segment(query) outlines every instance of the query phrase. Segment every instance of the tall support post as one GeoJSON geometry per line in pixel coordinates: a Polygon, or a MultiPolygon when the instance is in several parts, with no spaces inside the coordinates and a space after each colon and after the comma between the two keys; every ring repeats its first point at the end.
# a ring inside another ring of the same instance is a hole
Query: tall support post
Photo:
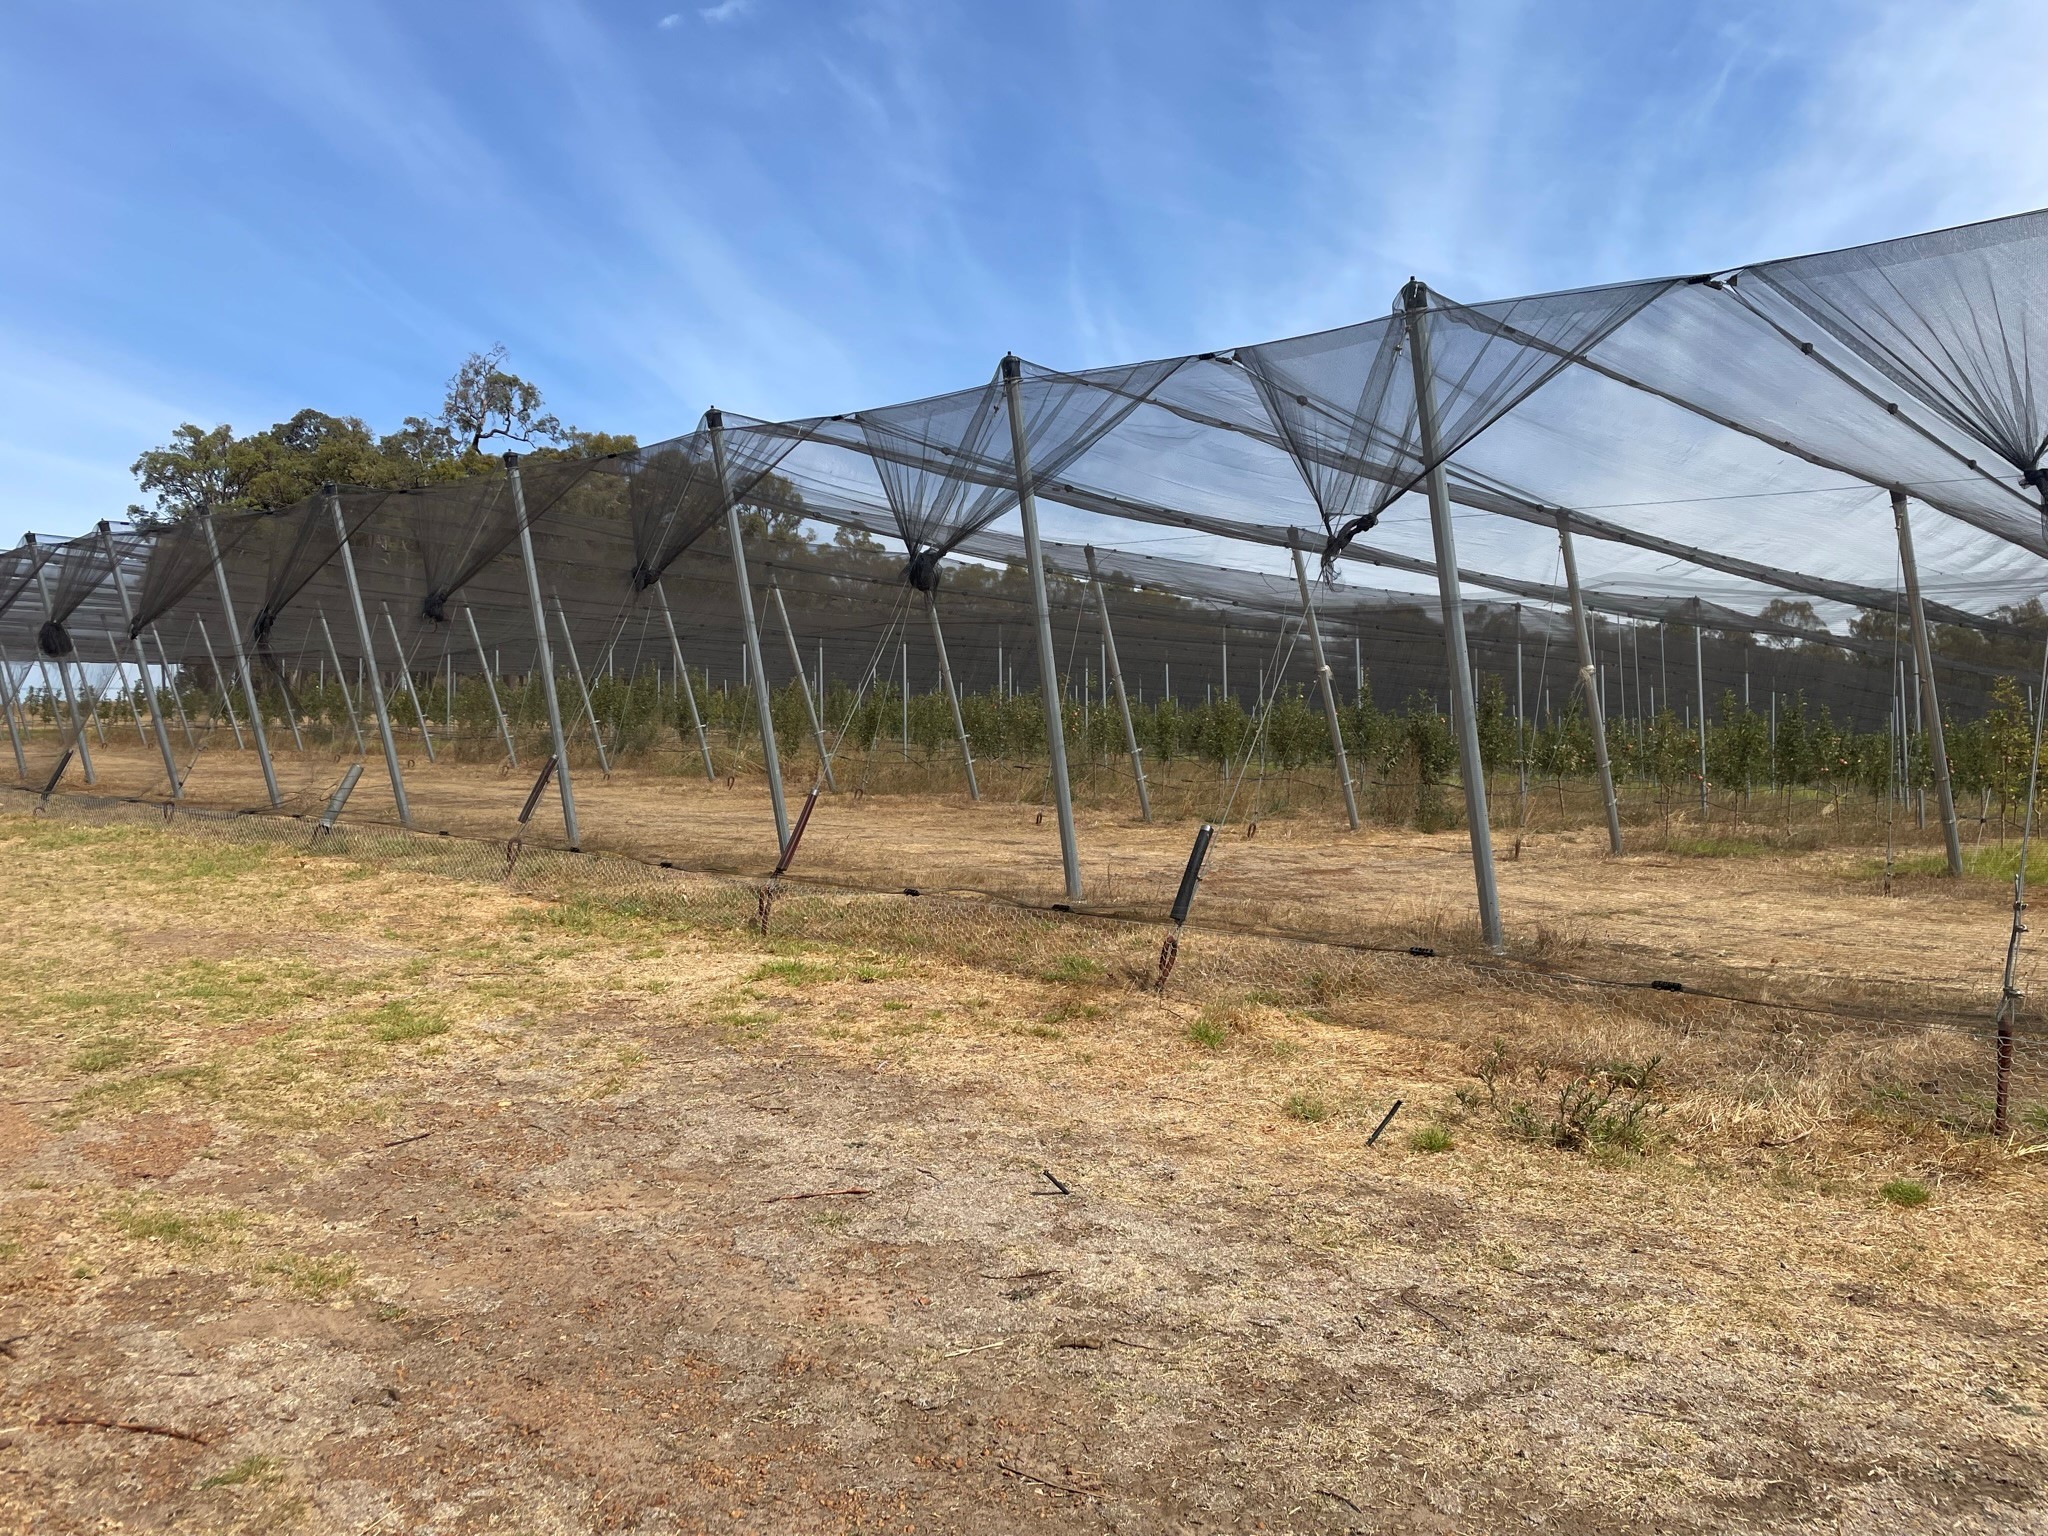
{"type": "Polygon", "coordinates": [[[1560,509],[1556,518],[1563,566],[1569,593],[1582,694],[1588,701],[1596,767],[1609,831],[1611,855],[1619,856],[1623,851],[1618,801],[1610,767],[1606,729],[1600,691],[1595,684],[1595,664],[1568,513],[1560,509]]]}
{"type": "Polygon", "coordinates": [[[355,702],[349,692],[344,672],[324,609],[318,613],[326,651],[334,669],[336,685],[340,693],[355,742],[358,757],[366,753],[366,745],[361,729],[355,702]]]}
{"type": "Polygon", "coordinates": [[[326,488],[330,514],[335,526],[341,563],[356,623],[361,662],[359,686],[366,688],[371,698],[395,807],[401,826],[411,829],[412,821],[397,749],[376,657],[373,636],[359,586],[340,498],[332,483],[326,488]]]}
{"type": "MultiPolygon", "coordinates": [[[[1091,544],[1085,550],[1089,574],[1102,631],[1102,660],[1120,715],[1127,751],[1134,773],[1142,820],[1148,824],[1152,819],[1148,786],[1116,648],[1112,625],[1097,567],[1094,548],[1091,544]]],[[[1348,777],[1346,783],[1347,805],[1349,801],[1348,777]]],[[[1342,761],[1341,746],[1339,750],[1340,774],[1342,761]]]]}
{"type": "Polygon", "coordinates": [[[1524,688],[1522,605],[1515,604],[1516,729],[1520,823],[1527,827],[1529,783],[1524,688]]]}
{"type": "Polygon", "coordinates": [[[725,519],[744,631],[743,667],[751,679],[778,842],[778,852],[789,844],[789,824],[773,720],[772,700],[762,662],[760,642],[747,567],[738,506],[734,498],[726,460],[722,412],[707,410],[705,420],[713,452],[714,464],[725,509],[725,519]]]}
{"type": "Polygon", "coordinates": [[[1907,500],[1904,491],[1895,489],[1891,494],[1908,602],[1921,703],[1950,875],[1961,876],[1963,869],[1959,835],[1934,669],[1930,637],[1922,602],[1907,500]]]}
{"type": "MultiPolygon", "coordinates": [[[[182,691],[178,688],[176,670],[171,665],[159,631],[155,626],[150,625],[150,635],[156,645],[165,686],[169,692],[189,749],[197,750],[197,743],[183,702],[182,691]]],[[[138,636],[138,649],[141,641],[138,636]]]]}
{"type": "Polygon", "coordinates": [[[941,678],[949,703],[962,755],[963,765],[971,800],[979,801],[978,782],[970,742],[952,672],[937,609],[936,594],[934,590],[926,594],[926,605],[941,678]]]}
{"type": "Polygon", "coordinates": [[[199,520],[204,531],[225,619],[245,698],[249,710],[251,728],[269,800],[273,809],[281,808],[282,798],[270,754],[260,704],[241,638],[231,592],[214,530],[212,513],[203,513],[199,520]]]}
{"type": "Polygon", "coordinates": [[[156,740],[167,774],[172,800],[182,800],[182,788],[156,688],[150,685],[146,657],[140,638],[134,634],[134,610],[109,522],[101,521],[99,529],[108,554],[112,579],[136,659],[136,666],[156,740]]]}
{"type": "MultiPolygon", "coordinates": [[[[815,747],[820,757],[822,779],[827,790],[836,791],[829,750],[822,727],[819,710],[814,703],[810,685],[806,678],[801,654],[778,583],[770,582],[769,591],[785,634],[797,684],[804,706],[815,747]]],[[[822,672],[818,686],[822,695],[822,672]]]]}
{"type": "MultiPolygon", "coordinates": [[[[96,783],[97,776],[90,752],[71,677],[62,657],[57,657],[57,672],[64,696],[85,781],[89,785],[96,783]]],[[[54,612],[44,563],[37,562],[35,573],[40,598],[47,622],[54,622],[54,612]]],[[[24,544],[32,546],[36,544],[35,536],[30,533],[23,536],[24,544]]],[[[43,648],[38,643],[39,658],[43,648]]]]}
{"type": "Polygon", "coordinates": [[[531,617],[536,641],[535,668],[540,674],[551,736],[551,745],[566,837],[571,849],[580,849],[580,832],[577,819],[564,729],[562,722],[541,587],[529,527],[517,454],[509,451],[503,456],[513,497],[520,552],[527,585],[531,617]]]}
{"type": "Polygon", "coordinates": [[[510,766],[516,770],[518,763],[513,735],[499,697],[489,658],[483,647],[472,609],[465,606],[464,613],[466,622],[479,658],[480,670],[494,715],[500,725],[501,735],[510,766]]]}
{"type": "Polygon", "coordinates": [[[1694,626],[1695,635],[1696,681],[1698,711],[1700,806],[1703,819],[1710,810],[1708,774],[1707,701],[1704,675],[1702,627],[1697,622],[1694,626]]]}
{"type": "Polygon", "coordinates": [[[6,659],[4,652],[0,652],[0,713],[4,713],[13,754],[17,765],[18,777],[25,779],[28,774],[20,724],[16,719],[17,707],[16,689],[10,662],[6,659]]]}
{"type": "Polygon", "coordinates": [[[667,598],[662,583],[658,579],[653,585],[658,599],[691,724],[697,739],[707,780],[715,783],[716,773],[706,731],[700,714],[688,668],[679,640],[667,598]]]}
{"type": "Polygon", "coordinates": [[[557,593],[553,599],[567,654],[571,664],[572,676],[577,686],[592,736],[601,771],[608,777],[610,772],[608,755],[575,645],[566,612],[557,593]]]}
{"type": "Polygon", "coordinates": [[[437,760],[427,718],[417,692],[404,648],[388,605],[381,605],[394,650],[396,672],[399,683],[412,704],[428,761],[433,764],[437,760]]]}
{"type": "Polygon", "coordinates": [[[1289,528],[1289,543],[1301,598],[1304,620],[1311,643],[1312,657],[1316,670],[1349,827],[1354,831],[1359,829],[1360,821],[1343,738],[1332,673],[1327,660],[1297,532],[1289,528]]]}
{"type": "Polygon", "coordinates": [[[1071,902],[1082,898],[1082,882],[1068,771],[1056,656],[1051,628],[1048,595],[1019,389],[1022,363],[1014,354],[1004,356],[1001,367],[1012,445],[1016,486],[1033,600],[1038,655],[1051,776],[1057,814],[1066,897],[1071,902]]]}
{"type": "Polygon", "coordinates": [[[1427,316],[1428,289],[1412,278],[1403,295],[1422,455],[1430,467],[1426,480],[1440,589],[1450,686],[1456,719],[1482,933],[1487,948],[1497,952],[1505,948],[1492,855],[1483,760],[1480,749],[1452,521],[1437,418],[1427,316]]]}

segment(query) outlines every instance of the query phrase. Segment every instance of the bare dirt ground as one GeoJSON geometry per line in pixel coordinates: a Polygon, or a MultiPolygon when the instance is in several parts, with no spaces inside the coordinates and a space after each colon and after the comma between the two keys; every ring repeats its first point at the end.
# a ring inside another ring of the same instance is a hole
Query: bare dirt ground
{"type": "MultiPolygon", "coordinates": [[[[1755,1531],[2048,1530],[2040,1159],[1865,1102],[1647,1072],[1640,1131],[1573,1147],[1517,1129],[1513,1103],[1547,1104],[1579,1051],[1645,1056],[1713,1034],[1725,1014],[1701,999],[1514,989],[1476,973],[1389,965],[1345,1001],[1365,1028],[1247,998],[1165,998],[1113,985],[1079,958],[1029,979],[893,954],[684,931],[648,918],[258,845],[0,816],[0,874],[10,895],[0,989],[0,1518],[33,1531],[1755,1531]],[[1476,1047],[1497,1033],[1520,1043],[1506,1063],[1476,1047]]],[[[1022,850],[1039,829],[1009,809],[987,818],[1022,850]]],[[[676,824],[701,830],[718,795],[700,790],[676,824]]]]}
{"type": "MultiPolygon", "coordinates": [[[[1667,978],[1759,996],[1988,1017],[1995,1008],[2010,917],[2010,888],[1995,879],[1906,879],[1882,889],[1879,844],[1757,856],[1703,857],[1654,849],[1666,841],[1652,828],[1630,828],[1631,852],[1619,861],[1607,856],[1604,832],[1583,826],[1531,832],[1496,830],[1496,868],[1510,947],[1516,955],[1607,975],[1667,978]]],[[[1336,813],[1303,810],[1228,829],[1211,860],[1199,908],[1204,920],[1368,943],[1473,951],[1478,945],[1470,854],[1462,830],[1430,834],[1374,821],[1351,834],[1336,813]]],[[[873,770],[842,763],[840,791],[822,797],[806,832],[792,876],[864,887],[974,890],[1045,904],[1063,898],[1056,819],[1029,799],[1029,773],[984,764],[989,793],[978,805],[962,794],[888,792],[952,778],[952,764],[905,768],[884,755],[873,770]]],[[[760,775],[706,783],[700,774],[624,766],[607,778],[580,761],[575,770],[583,844],[703,869],[763,873],[774,865],[777,839],[760,775]]],[[[1169,907],[1194,833],[1191,819],[1140,823],[1128,796],[1101,795],[1078,812],[1086,906],[1156,918],[1169,907]]],[[[517,776],[442,753],[439,764],[409,755],[404,769],[416,827],[491,838],[512,836],[536,763],[517,776]]],[[[255,758],[221,737],[199,756],[185,788],[196,804],[254,808],[267,804],[255,758]]],[[[287,809],[317,815],[345,767],[331,750],[278,754],[287,809]]],[[[139,794],[163,787],[159,760],[120,735],[97,755],[103,790],[139,794]]],[[[392,818],[389,782],[374,750],[345,816],[354,823],[392,818]]],[[[559,800],[550,786],[525,834],[531,843],[561,843],[559,800]]],[[[1749,828],[1720,809],[1699,835],[1740,842],[1749,828]]],[[[1899,826],[1900,843],[1937,848],[1940,834],[1899,826]]],[[[792,817],[804,792],[791,784],[792,817]]]]}

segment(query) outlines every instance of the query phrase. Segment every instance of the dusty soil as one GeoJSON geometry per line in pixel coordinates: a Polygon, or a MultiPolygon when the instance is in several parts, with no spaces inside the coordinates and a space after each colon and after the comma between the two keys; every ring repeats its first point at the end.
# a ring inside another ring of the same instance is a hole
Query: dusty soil
{"type": "MultiPolygon", "coordinates": [[[[1744,837],[1753,830],[1720,808],[1705,827],[1678,819],[1728,858],[1649,850],[1608,858],[1604,833],[1588,826],[1495,835],[1496,868],[1510,949],[1515,955],[1604,975],[1667,979],[1755,996],[1988,1018],[1995,1008],[2010,920],[2010,888],[1996,879],[1881,879],[1882,844],[1765,854],[1744,837]]],[[[1228,829],[1211,859],[1200,899],[1199,920],[1375,944],[1477,950],[1471,857],[1461,830],[1433,834],[1373,821],[1351,834],[1338,814],[1302,809],[1228,829]]],[[[793,877],[889,890],[907,886],[987,892],[1044,904],[1064,897],[1055,818],[1035,802],[1030,771],[985,764],[986,798],[928,792],[954,768],[905,769],[885,753],[870,770],[842,763],[839,792],[822,795],[793,868],[793,877]]],[[[583,845],[704,869],[762,873],[774,865],[777,840],[761,776],[706,783],[701,774],[626,767],[605,778],[589,762],[574,768],[583,845]]],[[[1158,918],[1171,905],[1194,831],[1186,818],[1146,824],[1111,795],[1077,813],[1086,906],[1158,918]]],[[[531,778],[452,759],[445,749],[438,764],[410,755],[403,766],[416,827],[491,838],[512,836],[531,778]]],[[[254,808],[267,804],[255,757],[221,735],[199,755],[185,788],[195,804],[254,808]]],[[[288,811],[317,815],[346,766],[331,750],[277,756],[288,811]]],[[[161,763],[129,733],[97,753],[103,791],[162,795],[161,763]]],[[[372,823],[393,817],[387,776],[373,750],[344,819],[372,823]]],[[[550,786],[524,835],[534,843],[561,843],[560,802],[550,786]]],[[[1899,825],[1900,848],[1937,849],[1940,835],[1899,825]]],[[[1631,847],[1652,850],[1669,842],[1660,828],[1630,828],[1631,847]]],[[[803,787],[791,784],[790,815],[802,804],[803,787]]]]}
{"type": "Polygon", "coordinates": [[[1568,1060],[1499,1065],[1403,1021],[1452,1010],[1480,1037],[1680,1043],[1718,1028],[1715,1006],[1685,997],[1527,992],[1457,971],[1389,971],[1358,999],[1380,1022],[1362,1029],[1255,1001],[1125,991],[1078,965],[1026,979],[898,956],[696,933],[604,909],[158,829],[83,825],[0,817],[0,876],[11,895],[0,971],[0,1512],[18,1528],[343,1531],[2012,1531],[2048,1529],[2048,1311],[2039,1300],[2041,1160],[1900,1116],[1686,1078],[1653,1089],[1643,1136],[1572,1150],[1517,1133],[1505,1104],[1550,1093],[1568,1060]],[[1909,1209],[1879,1196],[1900,1177],[1933,1194],[1909,1209]]]}

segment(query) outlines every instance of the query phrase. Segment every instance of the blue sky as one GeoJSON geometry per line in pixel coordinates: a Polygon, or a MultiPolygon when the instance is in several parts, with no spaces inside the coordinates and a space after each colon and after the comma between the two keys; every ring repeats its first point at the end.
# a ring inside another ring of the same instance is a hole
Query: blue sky
{"type": "Polygon", "coordinates": [[[852,409],[981,381],[1004,350],[1071,367],[1255,341],[1381,314],[1411,271],[1457,298],[1491,297],[1826,248],[2048,203],[2048,34],[2030,0],[1943,4],[1231,3],[741,0],[387,4],[380,0],[19,0],[0,45],[0,196],[12,217],[0,251],[0,534],[77,531],[133,499],[128,463],[184,420],[259,428],[307,404],[389,426],[437,404],[441,383],[466,353],[500,341],[568,421],[655,438],[688,428],[707,404],[767,417],[852,409]]]}

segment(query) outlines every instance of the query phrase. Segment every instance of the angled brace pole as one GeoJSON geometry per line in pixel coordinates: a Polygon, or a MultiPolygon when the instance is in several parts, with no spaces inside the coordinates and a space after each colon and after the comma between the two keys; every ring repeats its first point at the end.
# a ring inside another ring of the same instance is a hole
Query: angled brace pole
{"type": "MultiPolygon", "coordinates": [[[[822,729],[819,711],[814,704],[810,687],[806,679],[800,650],[778,584],[770,582],[769,591],[786,637],[795,675],[816,749],[820,757],[822,776],[826,789],[836,791],[829,750],[822,729]]],[[[822,675],[819,686],[822,693],[822,675]]]]}
{"type": "Polygon", "coordinates": [[[516,749],[508,718],[502,706],[491,667],[490,658],[483,647],[472,609],[464,606],[465,619],[479,658],[481,675],[485,683],[488,697],[495,716],[500,726],[502,738],[510,765],[515,770],[518,766],[516,749]]]}
{"type": "Polygon", "coordinates": [[[366,744],[362,734],[355,702],[348,690],[343,669],[325,613],[323,609],[318,612],[325,647],[330,661],[334,668],[337,686],[340,691],[359,757],[366,752],[366,744]]]}
{"type": "Polygon", "coordinates": [[[409,662],[388,605],[381,605],[394,649],[397,676],[413,707],[428,761],[434,764],[436,755],[427,720],[410,672],[409,662]]]}
{"type": "Polygon", "coordinates": [[[761,647],[745,557],[740,518],[726,461],[722,412],[707,410],[705,417],[719,483],[744,630],[744,655],[752,682],[772,809],[777,831],[778,851],[789,843],[789,824],[773,722],[772,701],[762,663],[761,647]]]}
{"type": "Polygon", "coordinates": [[[602,772],[608,776],[610,772],[608,756],[591,698],[574,644],[569,622],[558,594],[552,598],[563,635],[564,644],[590,729],[602,772]]]}
{"type": "Polygon", "coordinates": [[[260,705],[243,646],[223,561],[220,556],[211,512],[201,515],[199,520],[204,531],[213,566],[217,587],[235,656],[268,798],[273,809],[281,807],[282,799],[270,754],[260,705]]]}
{"type": "MultiPolygon", "coordinates": [[[[181,690],[177,685],[177,673],[168,660],[168,655],[161,639],[160,632],[153,623],[148,630],[158,650],[159,663],[164,677],[164,687],[169,692],[189,749],[197,751],[197,742],[185,709],[181,690]]],[[[145,655],[139,637],[137,641],[138,651],[145,655]]]]}
{"type": "MultiPolygon", "coordinates": [[[[96,774],[85,736],[85,727],[80,715],[71,677],[62,657],[57,657],[57,668],[86,784],[96,783],[96,774]]],[[[54,622],[54,608],[52,604],[44,565],[38,562],[35,573],[38,589],[46,619],[54,622]]],[[[34,534],[23,534],[24,544],[35,545],[34,534]]],[[[46,685],[48,668],[44,666],[46,685]]],[[[39,659],[42,648],[38,643],[39,659]]]]}
{"type": "Polygon", "coordinates": [[[1963,869],[1960,842],[1928,628],[1921,595],[1907,500],[1904,490],[1894,489],[1891,494],[1910,615],[1922,706],[1950,875],[1961,876],[1963,869]]]}
{"type": "Polygon", "coordinates": [[[1349,828],[1354,831],[1359,830],[1360,822],[1353,783],[1349,770],[1331,669],[1327,661],[1297,532],[1290,528],[1289,541],[1306,627],[1309,635],[1337,771],[1340,780],[1349,828]]]}
{"type": "Polygon", "coordinates": [[[1033,601],[1038,658],[1051,777],[1058,822],[1066,897],[1071,902],[1082,899],[1082,883],[1065,744],[1056,654],[1051,629],[1044,560],[1039,535],[1026,435],[1019,395],[1022,362],[1013,355],[1005,355],[1001,367],[1012,445],[1012,459],[1033,601]]]}
{"type": "MultiPolygon", "coordinates": [[[[1096,603],[1103,641],[1105,660],[1119,712],[1128,754],[1134,773],[1142,820],[1148,823],[1152,820],[1149,791],[1143,768],[1141,748],[1138,743],[1119,662],[1113,630],[1104,592],[1100,582],[1094,548],[1091,544],[1085,548],[1089,577],[1096,603]]],[[[1342,763],[1341,745],[1339,751],[1340,772],[1342,763]]],[[[1346,793],[1349,800],[1348,779],[1346,793]]]]}
{"type": "Polygon", "coordinates": [[[11,665],[4,653],[0,651],[0,713],[4,713],[13,754],[17,764],[18,776],[26,780],[28,773],[19,723],[16,718],[17,700],[11,665]]]}
{"type": "Polygon", "coordinates": [[[1621,856],[1623,846],[1617,798],[1610,767],[1603,704],[1597,682],[1587,616],[1576,563],[1574,539],[1567,513],[1560,511],[1557,516],[1559,543],[1571,604],[1572,626],[1578,657],[1581,696],[1587,701],[1596,768],[1608,827],[1611,855],[1621,856]]]}
{"type": "Polygon", "coordinates": [[[1481,929],[1487,948],[1498,953],[1505,947],[1492,854],[1483,761],[1480,749],[1451,513],[1437,413],[1427,320],[1428,289],[1412,279],[1403,291],[1403,300],[1422,456],[1429,469],[1426,482],[1439,584],[1451,694],[1455,715],[1481,929]]]}
{"type": "Polygon", "coordinates": [[[401,825],[410,829],[412,822],[400,763],[378,666],[373,636],[360,590],[339,495],[331,483],[326,487],[330,512],[335,525],[341,563],[356,623],[366,685],[370,694],[395,805],[401,825]]]}
{"type": "Polygon", "coordinates": [[[658,578],[653,584],[667,631],[690,720],[698,742],[707,780],[715,782],[716,774],[705,728],[700,715],[688,667],[685,661],[666,594],[658,578]]]}
{"type": "Polygon", "coordinates": [[[953,677],[937,609],[936,590],[926,594],[928,615],[941,677],[948,699],[962,755],[964,769],[971,800],[978,801],[980,797],[971,746],[953,677]]]}
{"type": "Polygon", "coordinates": [[[127,682],[125,665],[122,659],[118,645],[111,631],[102,631],[109,646],[115,672],[116,685],[130,710],[132,720],[137,730],[139,744],[146,747],[149,743],[148,733],[142,723],[140,710],[135,703],[133,693],[127,682]]]}
{"type": "Polygon", "coordinates": [[[541,675],[566,837],[572,850],[580,849],[580,836],[550,646],[547,635],[547,623],[516,453],[507,452],[504,458],[514,502],[520,552],[527,584],[530,610],[536,641],[536,669],[541,675]]]}
{"type": "Polygon", "coordinates": [[[209,664],[215,676],[221,704],[235,737],[238,751],[246,750],[246,743],[241,730],[240,720],[234,709],[230,687],[225,671],[221,666],[202,617],[195,614],[194,620],[209,658],[209,664]]]}

